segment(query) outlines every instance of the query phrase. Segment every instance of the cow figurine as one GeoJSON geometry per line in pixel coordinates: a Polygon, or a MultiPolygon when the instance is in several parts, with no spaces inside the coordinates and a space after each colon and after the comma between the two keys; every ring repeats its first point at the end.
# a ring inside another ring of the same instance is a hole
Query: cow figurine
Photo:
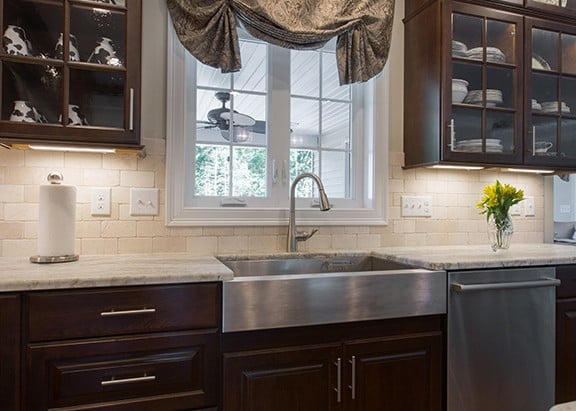
{"type": "Polygon", "coordinates": [[[25,31],[22,27],[14,25],[8,25],[4,33],[3,38],[3,45],[4,49],[7,54],[25,56],[31,55],[31,47],[30,43],[27,39],[25,31]]]}
{"type": "Polygon", "coordinates": [[[85,126],[89,125],[84,115],[81,113],[78,105],[70,104],[69,103],[68,120],[68,125],[73,126],[85,126]]]}
{"type": "Polygon", "coordinates": [[[14,103],[14,108],[12,112],[10,117],[10,121],[29,122],[34,122],[47,123],[46,119],[43,115],[39,113],[32,103],[30,101],[20,100],[16,100],[14,103]]]}
{"type": "MultiPolygon", "coordinates": [[[[69,34],[70,41],[69,42],[69,61],[80,61],[79,52],[77,46],[77,39],[73,34],[69,34]]],[[[55,48],[55,56],[59,59],[63,59],[63,35],[64,34],[60,33],[55,48]]]]}
{"type": "MultiPolygon", "coordinates": [[[[114,66],[122,66],[122,63],[118,57],[117,57],[114,44],[110,38],[102,37],[97,41],[97,45],[94,50],[91,57],[99,64],[104,64],[114,66]]],[[[88,60],[91,61],[91,59],[88,60]]]]}

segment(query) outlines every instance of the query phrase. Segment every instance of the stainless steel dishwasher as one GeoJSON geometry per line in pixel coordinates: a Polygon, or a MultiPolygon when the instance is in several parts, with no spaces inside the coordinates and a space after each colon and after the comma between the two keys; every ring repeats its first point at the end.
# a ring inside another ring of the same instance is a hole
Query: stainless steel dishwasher
{"type": "Polygon", "coordinates": [[[531,268],[449,272],[448,334],[448,411],[546,411],[554,404],[555,370],[555,287],[561,283],[555,277],[555,267],[537,267],[531,268]]]}

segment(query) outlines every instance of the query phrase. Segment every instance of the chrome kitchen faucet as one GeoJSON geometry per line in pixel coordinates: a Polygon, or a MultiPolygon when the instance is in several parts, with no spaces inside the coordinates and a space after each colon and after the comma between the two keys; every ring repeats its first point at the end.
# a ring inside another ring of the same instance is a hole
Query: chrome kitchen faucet
{"type": "Polygon", "coordinates": [[[319,229],[315,228],[311,232],[297,231],[295,225],[295,189],[299,181],[300,181],[304,178],[308,177],[314,180],[318,187],[319,191],[320,211],[326,211],[330,209],[330,205],[329,200],[325,192],[323,184],[320,178],[316,174],[310,173],[303,173],[296,177],[291,185],[290,194],[290,206],[289,223],[287,241],[287,251],[292,252],[297,251],[297,241],[305,241],[312,237],[319,229]]]}

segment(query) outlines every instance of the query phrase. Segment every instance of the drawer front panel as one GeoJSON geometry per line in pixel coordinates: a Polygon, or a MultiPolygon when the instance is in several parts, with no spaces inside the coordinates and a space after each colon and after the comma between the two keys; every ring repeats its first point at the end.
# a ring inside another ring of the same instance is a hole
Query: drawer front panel
{"type": "Polygon", "coordinates": [[[561,279],[561,286],[557,288],[556,294],[558,298],[567,298],[576,297],[576,265],[561,265],[556,267],[556,278],[561,279]]]}
{"type": "Polygon", "coordinates": [[[93,337],[154,332],[218,327],[220,315],[219,300],[219,285],[214,283],[185,285],[140,287],[129,288],[43,292],[29,294],[28,332],[30,341],[41,341],[88,337],[93,337]]]}
{"type": "Polygon", "coordinates": [[[28,348],[29,356],[27,390],[27,409],[35,410],[137,399],[168,397],[172,394],[188,407],[214,405],[217,401],[218,343],[217,332],[196,332],[173,333],[144,337],[127,337],[123,339],[108,339],[46,344],[31,344],[28,348]]]}

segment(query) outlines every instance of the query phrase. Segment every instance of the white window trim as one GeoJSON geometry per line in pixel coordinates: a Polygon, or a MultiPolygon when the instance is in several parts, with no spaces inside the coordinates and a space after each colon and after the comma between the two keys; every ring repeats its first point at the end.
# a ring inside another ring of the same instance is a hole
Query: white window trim
{"type": "MultiPolygon", "coordinates": [[[[184,192],[186,181],[186,169],[192,165],[186,162],[186,152],[190,152],[190,147],[186,147],[185,131],[194,128],[195,119],[186,113],[184,109],[189,101],[192,106],[196,102],[187,95],[185,60],[185,50],[180,44],[171,24],[168,24],[167,47],[167,107],[166,208],[166,226],[250,226],[259,225],[274,226],[287,224],[289,212],[288,208],[257,208],[253,207],[239,208],[222,207],[218,208],[185,207],[184,192]]],[[[365,150],[363,167],[374,167],[374,180],[366,179],[364,193],[373,193],[373,198],[365,199],[372,207],[365,208],[332,209],[326,212],[321,212],[316,208],[297,208],[297,225],[387,225],[388,193],[388,147],[389,117],[387,108],[389,103],[389,71],[387,65],[381,75],[375,79],[372,95],[368,97],[372,104],[367,104],[365,109],[378,111],[378,115],[367,115],[372,120],[365,125],[365,131],[373,133],[373,146],[365,150]],[[381,158],[386,161],[376,161],[381,158]]]]}

